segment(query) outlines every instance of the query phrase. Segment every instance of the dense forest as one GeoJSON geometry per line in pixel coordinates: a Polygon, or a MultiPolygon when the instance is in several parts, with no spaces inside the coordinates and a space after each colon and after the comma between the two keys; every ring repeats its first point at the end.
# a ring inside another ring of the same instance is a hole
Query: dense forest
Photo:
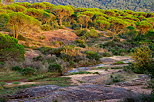
{"type": "MultiPolygon", "coordinates": [[[[134,73],[147,74],[153,77],[154,73],[153,66],[154,66],[152,58],[154,57],[154,12],[135,12],[141,10],[137,9],[127,10],[107,9],[92,8],[77,8],[71,5],[53,5],[57,3],[60,4],[63,2],[59,3],[57,2],[53,4],[46,2],[37,2],[33,3],[23,2],[17,2],[13,3],[13,0],[5,0],[0,3],[0,74],[0,90],[0,96],[11,94],[17,91],[13,91],[22,88],[20,87],[14,87],[10,89],[5,87],[5,84],[9,82],[20,81],[32,82],[34,81],[41,80],[50,82],[45,84],[49,84],[64,85],[70,85],[69,78],[56,79],[48,79],[57,77],[63,75],[67,72],[73,68],[83,67],[90,66],[102,63],[100,59],[104,57],[119,56],[132,56],[132,60],[136,60],[132,63],[127,63],[128,65],[124,70],[129,72],[130,70],[134,73]],[[63,80],[63,83],[59,82],[63,80]]],[[[131,2],[135,2],[134,6],[142,4],[142,2],[138,0],[138,2],[129,0],[131,2]]],[[[111,79],[116,82],[120,80],[111,75],[111,79]]],[[[114,5],[111,0],[105,5],[114,5]]],[[[116,63],[112,63],[112,65],[120,64],[124,62],[118,62],[116,63]]],[[[153,2],[152,0],[145,4],[149,5],[153,2]]],[[[97,74],[99,77],[99,73],[94,73],[90,72],[87,74],[97,74]]],[[[73,1],[75,5],[78,4],[73,1]]],[[[153,10],[152,6],[150,9],[153,10]]],[[[129,9],[127,8],[121,8],[124,9],[129,9]]],[[[144,9],[145,11],[149,9],[144,9]]],[[[97,3],[102,1],[98,1],[97,3]]]]}
{"type": "Polygon", "coordinates": [[[49,2],[53,4],[60,5],[71,5],[75,7],[79,7],[94,8],[109,9],[117,9],[124,10],[128,9],[126,10],[141,11],[146,11],[151,12],[149,11],[154,11],[154,1],[152,0],[15,0],[18,2],[28,2],[32,3],[37,2],[49,2]]]}

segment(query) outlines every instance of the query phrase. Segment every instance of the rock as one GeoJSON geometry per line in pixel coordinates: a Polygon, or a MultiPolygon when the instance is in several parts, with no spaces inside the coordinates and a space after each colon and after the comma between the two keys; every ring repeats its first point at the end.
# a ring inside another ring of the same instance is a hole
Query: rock
{"type": "Polygon", "coordinates": [[[101,58],[100,61],[103,62],[115,62],[117,61],[111,58],[107,57],[105,58],[101,58]]]}
{"type": "Polygon", "coordinates": [[[91,66],[92,67],[96,67],[96,68],[100,67],[104,67],[104,64],[97,64],[99,65],[91,66]]]}
{"type": "Polygon", "coordinates": [[[63,87],[59,88],[58,86],[52,86],[48,85],[50,86],[42,86],[38,87],[30,88],[27,89],[17,93],[15,96],[17,96],[21,95],[21,93],[25,92],[27,93],[26,96],[30,96],[31,97],[26,97],[23,99],[14,99],[7,101],[10,102],[45,102],[51,102],[55,101],[62,102],[77,102],[94,101],[103,100],[116,99],[120,99],[128,97],[136,96],[137,94],[127,90],[123,88],[110,87],[106,87],[101,85],[91,85],[77,86],[63,87]],[[45,90],[49,90],[50,91],[45,91],[45,90]]]}
{"type": "Polygon", "coordinates": [[[72,73],[75,73],[88,70],[90,69],[87,67],[80,67],[78,68],[77,68],[73,70],[71,70],[64,74],[64,75],[68,75],[72,73]]]}
{"type": "Polygon", "coordinates": [[[48,95],[47,94],[56,90],[61,87],[54,85],[46,85],[44,86],[39,86],[25,89],[20,91],[15,95],[11,96],[11,98],[22,98],[35,97],[44,95],[48,95]]]}

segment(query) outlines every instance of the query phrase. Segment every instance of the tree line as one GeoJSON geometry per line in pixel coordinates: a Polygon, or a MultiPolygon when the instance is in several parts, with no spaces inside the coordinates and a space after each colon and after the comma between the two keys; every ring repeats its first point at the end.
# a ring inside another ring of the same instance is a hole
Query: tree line
{"type": "Polygon", "coordinates": [[[113,37],[127,30],[125,28],[129,27],[130,29],[134,29],[139,30],[140,34],[144,34],[148,31],[154,29],[154,13],[139,12],[135,12],[130,10],[115,10],[117,9],[106,10],[95,8],[76,8],[70,5],[54,5],[47,2],[38,3],[33,3],[33,4],[26,2],[21,3],[17,2],[18,3],[11,3],[14,1],[10,0],[5,0],[6,3],[2,2],[0,8],[0,30],[3,31],[7,31],[11,33],[17,39],[19,34],[29,34],[29,33],[41,30],[51,30],[56,28],[60,28],[69,27],[73,29],[94,28],[98,30],[102,30],[102,31],[106,30],[110,31],[113,37]]]}

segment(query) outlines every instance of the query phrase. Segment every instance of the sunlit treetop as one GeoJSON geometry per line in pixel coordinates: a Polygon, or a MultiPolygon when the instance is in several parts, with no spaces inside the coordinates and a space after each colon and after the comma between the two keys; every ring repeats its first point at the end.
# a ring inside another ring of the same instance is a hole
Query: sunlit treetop
{"type": "Polygon", "coordinates": [[[21,6],[17,4],[10,4],[12,5],[7,5],[3,7],[4,9],[11,10],[15,12],[24,12],[27,8],[23,6],[21,6]]]}
{"type": "Polygon", "coordinates": [[[31,3],[25,2],[16,2],[18,3],[14,3],[22,6],[23,6],[27,8],[29,8],[33,5],[31,3]]]}
{"type": "Polygon", "coordinates": [[[40,9],[46,9],[46,5],[44,3],[40,3],[36,2],[37,3],[33,3],[31,7],[33,8],[40,9]]]}

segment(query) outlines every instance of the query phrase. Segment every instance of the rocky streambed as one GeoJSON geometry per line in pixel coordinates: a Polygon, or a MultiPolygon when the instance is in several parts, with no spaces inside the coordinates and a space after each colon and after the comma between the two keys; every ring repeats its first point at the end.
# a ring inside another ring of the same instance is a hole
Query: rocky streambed
{"type": "Polygon", "coordinates": [[[115,57],[110,57],[102,59],[102,64],[97,65],[88,67],[82,67],[74,69],[70,71],[64,76],[61,77],[70,77],[72,81],[72,85],[67,87],[62,87],[54,85],[49,85],[33,87],[22,90],[17,93],[16,94],[9,97],[11,99],[7,102],[117,102],[122,99],[125,98],[131,97],[135,97],[139,96],[144,93],[145,94],[149,94],[151,93],[151,89],[147,89],[147,82],[150,78],[146,75],[144,75],[138,74],[125,72],[122,68],[124,66],[128,65],[129,62],[132,61],[129,57],[121,57],[119,56],[115,57]],[[72,75],[72,73],[80,72],[82,71],[92,72],[91,73],[83,74],[76,74],[72,75]],[[125,62],[122,64],[114,64],[119,61],[125,62]]]}

